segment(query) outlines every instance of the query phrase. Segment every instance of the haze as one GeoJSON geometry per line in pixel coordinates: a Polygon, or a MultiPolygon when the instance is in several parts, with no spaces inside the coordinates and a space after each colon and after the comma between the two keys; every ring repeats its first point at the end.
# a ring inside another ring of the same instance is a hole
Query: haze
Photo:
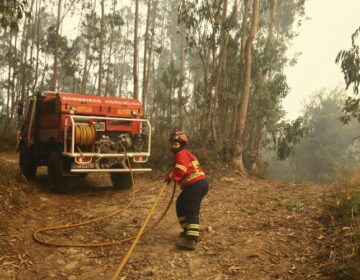
{"type": "Polygon", "coordinates": [[[302,24],[298,30],[299,36],[293,40],[293,44],[288,52],[293,54],[299,52],[303,53],[298,58],[298,63],[294,66],[287,69],[286,73],[291,92],[283,103],[288,119],[294,119],[300,115],[303,102],[312,92],[319,90],[324,87],[331,88],[338,86],[344,88],[343,76],[338,65],[334,63],[337,53],[342,49],[350,48],[351,42],[351,35],[360,24],[359,18],[360,4],[359,0],[330,1],[322,0],[309,0],[306,4],[306,14],[309,19],[302,24]]]}

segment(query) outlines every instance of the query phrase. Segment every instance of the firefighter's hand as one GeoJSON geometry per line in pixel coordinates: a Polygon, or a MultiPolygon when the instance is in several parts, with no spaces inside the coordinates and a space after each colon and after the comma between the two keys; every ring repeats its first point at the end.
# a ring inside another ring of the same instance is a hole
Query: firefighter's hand
{"type": "Polygon", "coordinates": [[[167,174],[164,180],[164,183],[169,184],[171,182],[172,178],[172,172],[168,173],[170,174],[167,174]]]}

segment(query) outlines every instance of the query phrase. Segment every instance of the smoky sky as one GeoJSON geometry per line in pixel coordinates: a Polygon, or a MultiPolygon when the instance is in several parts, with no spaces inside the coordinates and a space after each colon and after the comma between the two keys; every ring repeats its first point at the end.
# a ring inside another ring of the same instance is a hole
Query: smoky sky
{"type": "Polygon", "coordinates": [[[310,18],[303,21],[302,25],[297,29],[299,36],[294,39],[288,53],[292,55],[299,52],[302,54],[298,57],[298,62],[295,66],[286,68],[286,74],[291,91],[283,103],[288,119],[294,119],[301,114],[303,100],[312,93],[323,88],[333,88],[337,86],[344,88],[343,76],[338,65],[334,63],[337,53],[342,49],[348,49],[351,45],[351,35],[360,25],[360,19],[359,15],[360,7],[360,0],[354,0],[330,1],[326,0],[308,0],[305,7],[306,11],[306,16],[310,18]]]}

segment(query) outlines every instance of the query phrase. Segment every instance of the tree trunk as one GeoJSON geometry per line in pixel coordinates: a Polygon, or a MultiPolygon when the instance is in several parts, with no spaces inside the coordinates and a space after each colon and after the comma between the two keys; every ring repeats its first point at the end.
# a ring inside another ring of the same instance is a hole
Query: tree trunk
{"type": "Polygon", "coordinates": [[[124,82],[124,76],[125,72],[124,67],[126,60],[126,53],[124,50],[122,57],[122,63],[121,63],[123,67],[122,68],[120,73],[119,82],[119,97],[123,96],[122,95],[123,86],[124,82]]]}
{"type": "MultiPolygon", "coordinates": [[[[157,5],[157,0],[155,0],[153,7],[152,19],[151,28],[151,36],[149,46],[148,58],[147,63],[147,71],[145,83],[144,85],[146,89],[145,91],[146,93],[146,103],[149,104],[150,104],[150,102],[151,96],[149,95],[151,92],[152,91],[148,91],[149,85],[149,77],[150,77],[152,61],[154,40],[155,32],[156,13],[157,5]]],[[[146,105],[144,104],[143,104],[144,106],[146,105]]]]}
{"type": "Polygon", "coordinates": [[[146,83],[147,77],[147,73],[148,61],[147,63],[148,58],[149,32],[150,19],[151,9],[151,0],[147,0],[147,14],[146,27],[144,37],[144,46],[143,65],[143,79],[142,98],[142,102],[144,110],[144,114],[146,111],[146,104],[147,88],[146,83]]]}
{"type": "Polygon", "coordinates": [[[224,0],[223,3],[221,21],[221,32],[220,36],[221,40],[221,44],[218,62],[216,70],[215,83],[215,96],[217,100],[217,111],[216,111],[214,124],[218,123],[214,129],[214,133],[217,139],[219,137],[216,135],[225,135],[226,126],[223,125],[228,109],[224,107],[226,106],[225,99],[226,92],[224,86],[226,83],[226,63],[229,34],[230,31],[226,25],[227,21],[231,22],[235,20],[237,12],[237,0],[234,3],[233,9],[231,14],[229,18],[227,18],[227,10],[228,4],[227,0],[224,0]],[[215,121],[219,119],[221,121],[215,121]],[[222,86],[222,88],[219,87],[222,86]]]}
{"type": "MultiPolygon", "coordinates": [[[[111,61],[113,54],[113,46],[114,30],[112,27],[111,33],[109,50],[108,59],[107,72],[106,81],[105,92],[105,96],[107,96],[108,95],[110,79],[110,71],[111,61]]],[[[113,1],[113,16],[114,18],[116,7],[116,1],[117,0],[113,1]]],[[[115,85],[114,83],[113,86],[113,90],[112,95],[115,96],[116,96],[115,85]]],[[[114,52],[114,56],[116,57],[116,50],[114,52]]],[[[113,69],[113,74],[115,71],[115,69],[113,69]]],[[[115,62],[116,60],[116,58],[115,57],[115,62]]],[[[114,79],[113,80],[114,82],[114,79]]]]}
{"type": "Polygon", "coordinates": [[[103,68],[103,59],[104,39],[105,27],[104,2],[106,0],[101,0],[101,14],[100,33],[100,41],[99,56],[99,60],[98,79],[98,88],[97,93],[100,97],[102,94],[102,88],[103,68]]]}
{"type": "MultiPolygon", "coordinates": [[[[237,121],[240,104],[241,98],[241,89],[236,97],[236,101],[231,111],[231,115],[230,130],[228,136],[229,141],[224,148],[224,152],[225,154],[224,158],[227,159],[227,162],[232,163],[235,156],[234,147],[236,143],[236,134],[238,122],[237,121]]],[[[244,56],[246,42],[246,38],[247,22],[249,12],[250,0],[244,0],[243,9],[241,29],[241,38],[240,57],[239,70],[238,75],[241,82],[243,79],[243,63],[245,59],[244,56]]]]}
{"type": "MultiPolygon", "coordinates": [[[[262,117],[255,115],[253,122],[252,128],[249,137],[250,144],[249,147],[250,155],[249,164],[249,168],[254,171],[258,164],[259,160],[260,148],[260,144],[262,136],[261,134],[263,125],[262,117]]],[[[271,5],[271,11],[269,25],[268,30],[268,34],[264,49],[264,53],[268,52],[269,48],[271,47],[271,43],[273,38],[273,29],[274,29],[277,4],[277,0],[272,0],[271,5]]],[[[258,94],[262,94],[262,90],[266,85],[270,71],[271,71],[271,67],[268,66],[264,69],[260,69],[261,74],[260,76],[259,83],[257,91],[258,94]]]]}
{"type": "Polygon", "coordinates": [[[260,120],[256,119],[252,125],[251,131],[249,137],[249,144],[250,156],[248,162],[248,166],[247,166],[250,170],[255,172],[258,170],[259,164],[260,144],[262,135],[261,133],[262,125],[260,120]]]}
{"type": "Polygon", "coordinates": [[[11,85],[11,79],[12,67],[11,69],[12,61],[12,41],[13,33],[12,29],[10,29],[9,38],[9,50],[7,55],[8,57],[8,64],[7,91],[6,110],[6,119],[5,117],[6,122],[4,126],[4,133],[7,133],[9,128],[8,129],[8,124],[10,116],[10,105],[11,85]]]}
{"type": "Polygon", "coordinates": [[[90,41],[86,46],[84,61],[84,65],[82,79],[80,91],[80,93],[86,93],[87,83],[88,78],[87,76],[88,70],[87,72],[88,63],[90,52],[90,41]]]}
{"type": "Polygon", "coordinates": [[[245,77],[243,85],[242,95],[241,106],[238,118],[239,128],[237,132],[236,142],[235,147],[235,157],[233,161],[234,166],[244,175],[246,175],[246,173],[243,162],[244,142],[244,136],[246,121],[247,112],[249,100],[250,90],[251,77],[252,55],[252,49],[253,41],[257,32],[259,12],[259,0],[254,0],[253,5],[253,10],[251,28],[249,36],[246,43],[245,52],[245,77]]]}
{"type": "MultiPolygon", "coordinates": [[[[185,73],[185,35],[184,28],[183,24],[181,24],[180,29],[180,76],[184,81],[185,73]]],[[[182,82],[178,92],[178,126],[181,130],[182,129],[183,123],[183,82],[182,82]]]]}
{"type": "Polygon", "coordinates": [[[203,104],[204,108],[203,112],[202,131],[202,137],[203,139],[207,139],[206,135],[208,134],[208,130],[210,127],[209,123],[209,119],[211,107],[211,92],[209,89],[209,59],[210,53],[209,51],[206,60],[204,64],[204,98],[205,104],[203,104]]]}
{"type": "Polygon", "coordinates": [[[133,69],[134,87],[133,99],[138,99],[138,94],[139,90],[138,85],[138,24],[139,18],[138,20],[139,14],[139,0],[137,0],[135,1],[135,5],[134,34],[134,45],[133,64],[133,69]]]}
{"type": "Polygon", "coordinates": [[[57,82],[58,76],[57,78],[58,72],[58,58],[59,38],[59,33],[61,18],[61,6],[62,0],[58,0],[58,4],[57,19],[55,30],[55,36],[54,55],[53,74],[51,85],[51,89],[52,91],[56,91],[57,89],[57,82]]]}
{"type": "Polygon", "coordinates": [[[13,61],[13,69],[11,81],[11,95],[10,112],[8,118],[8,122],[7,127],[9,132],[11,132],[12,124],[15,110],[15,100],[17,99],[16,96],[17,96],[15,86],[16,77],[19,72],[19,71],[17,63],[17,39],[18,37],[16,32],[15,36],[14,49],[14,55],[12,59],[13,61]]]}
{"type": "Polygon", "coordinates": [[[41,4],[41,0],[38,0],[37,5],[37,14],[36,19],[37,17],[37,22],[36,33],[37,31],[36,40],[36,58],[35,71],[35,75],[32,87],[32,92],[35,93],[35,91],[38,79],[39,73],[38,74],[39,69],[39,65],[40,47],[40,27],[41,17],[39,16],[41,4]]]}
{"type": "MultiPolygon", "coordinates": [[[[244,0],[244,8],[242,21],[241,30],[241,39],[240,58],[241,60],[239,64],[239,79],[243,81],[243,69],[242,64],[245,60],[244,54],[245,52],[246,39],[247,21],[249,10],[249,0],[244,0]]],[[[237,122],[238,113],[240,105],[241,98],[241,94],[238,94],[237,97],[232,114],[231,128],[229,138],[234,140],[234,144],[233,142],[232,145],[235,145],[235,140],[238,123],[237,122]]],[[[231,155],[230,158],[231,158],[235,155],[231,155]]]]}
{"type": "Polygon", "coordinates": [[[114,38],[113,34],[110,39],[110,43],[109,50],[108,59],[107,68],[106,79],[105,94],[103,95],[107,96],[108,94],[109,89],[110,75],[110,70],[112,54],[113,46],[113,36],[114,38]]]}
{"type": "MultiPolygon", "coordinates": [[[[28,49],[29,43],[27,39],[27,38],[29,34],[30,18],[26,18],[24,22],[22,38],[21,43],[21,66],[19,70],[20,72],[20,81],[21,89],[20,91],[21,95],[20,100],[23,101],[25,96],[26,90],[26,88],[29,83],[27,77],[27,73],[26,68],[27,70],[27,66],[28,56],[27,58],[28,53],[28,49]]],[[[34,0],[32,0],[31,3],[30,10],[32,15],[34,0]]],[[[31,63],[32,63],[32,59],[30,58],[31,63]]],[[[32,42],[34,41],[33,39],[32,42]]]]}

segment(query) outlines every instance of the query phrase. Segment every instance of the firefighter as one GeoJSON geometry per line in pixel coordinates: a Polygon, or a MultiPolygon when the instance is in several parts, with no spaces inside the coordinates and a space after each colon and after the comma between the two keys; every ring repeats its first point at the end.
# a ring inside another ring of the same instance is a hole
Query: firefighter
{"type": "Polygon", "coordinates": [[[195,250],[196,245],[199,240],[199,233],[200,225],[199,218],[201,201],[208,191],[208,181],[206,176],[196,157],[186,148],[188,141],[187,137],[183,132],[179,131],[174,133],[170,136],[171,150],[175,155],[174,159],[173,170],[165,177],[165,182],[169,183],[172,179],[180,185],[181,191],[176,201],[176,211],[179,222],[183,230],[180,234],[181,240],[175,243],[179,248],[187,250],[195,250]]]}

